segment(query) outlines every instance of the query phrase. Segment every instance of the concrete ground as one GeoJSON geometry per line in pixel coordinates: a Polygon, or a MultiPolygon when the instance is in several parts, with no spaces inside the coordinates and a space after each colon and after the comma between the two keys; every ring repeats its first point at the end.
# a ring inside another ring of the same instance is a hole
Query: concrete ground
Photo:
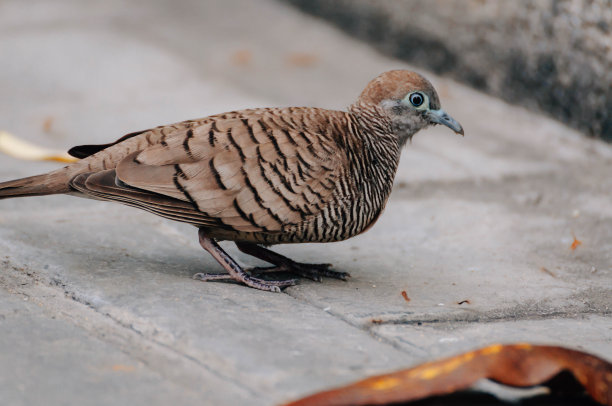
{"type": "MultiPolygon", "coordinates": [[[[277,250],[301,261],[333,262],[336,269],[352,273],[350,281],[305,282],[275,295],[228,283],[201,283],[190,278],[194,273],[221,269],[197,244],[196,230],[128,207],[65,196],[0,201],[0,396],[3,405],[67,404],[194,405],[272,405],[378,373],[389,371],[496,342],[526,341],[569,346],[612,359],[612,146],[584,137],[554,121],[424,72],[438,88],[444,108],[465,126],[464,139],[441,127],[418,134],[404,153],[392,197],[383,216],[371,231],[342,243],[281,246],[277,250]],[[574,236],[583,243],[572,251],[574,236]]],[[[354,100],[368,80],[387,69],[411,67],[383,56],[331,27],[274,1],[150,1],[4,0],[0,2],[0,127],[35,143],[66,149],[76,144],[109,142],[128,132],[223,111],[256,106],[305,105],[342,109],[354,100]]],[[[4,180],[55,169],[58,164],[27,162],[1,156],[0,179],[4,180]]],[[[231,253],[246,264],[254,262],[228,245],[231,253]]]]}

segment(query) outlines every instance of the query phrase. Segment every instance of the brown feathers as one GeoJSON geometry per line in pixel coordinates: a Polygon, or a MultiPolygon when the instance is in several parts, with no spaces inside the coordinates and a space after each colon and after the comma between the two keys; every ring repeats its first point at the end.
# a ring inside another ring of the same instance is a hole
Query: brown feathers
{"type": "Polygon", "coordinates": [[[378,105],[385,99],[401,99],[407,94],[412,91],[419,90],[432,95],[431,106],[434,109],[440,109],[440,102],[433,86],[426,78],[414,72],[403,70],[392,70],[384,73],[371,81],[362,92],[360,96],[360,101],[367,104],[378,105]]]}
{"type": "MultiPolygon", "coordinates": [[[[90,175],[86,184],[72,183],[80,192],[102,199],[119,201],[151,211],[158,210],[142,194],[147,192],[189,203],[192,208],[201,214],[199,222],[194,222],[193,216],[181,220],[200,226],[224,224],[220,237],[263,242],[279,242],[292,236],[288,234],[278,235],[283,229],[295,232],[322,214],[322,210],[332,202],[338,193],[335,186],[337,180],[346,174],[347,157],[340,146],[346,144],[349,117],[347,113],[308,108],[262,109],[234,112],[145,131],[124,141],[130,146],[122,149],[123,143],[113,145],[83,160],[80,165],[87,165],[90,169],[113,169],[119,186],[110,189],[97,187],[96,182],[109,179],[90,175]],[[228,230],[236,232],[232,237],[228,236],[228,230]],[[111,156],[115,162],[105,163],[111,156]]],[[[180,214],[173,212],[173,218],[180,220],[180,214]]],[[[210,234],[217,236],[213,229],[210,234]]]]}
{"type": "MultiPolygon", "coordinates": [[[[439,99],[431,84],[419,74],[406,71],[392,71],[383,74],[369,83],[357,102],[344,112],[312,108],[276,108],[236,111],[160,127],[129,134],[110,144],[78,146],[69,151],[72,155],[83,159],[60,170],[44,175],[0,184],[0,198],[68,192],[136,207],[166,218],[199,226],[200,242],[225,268],[234,279],[260,289],[277,291],[296,282],[292,280],[272,282],[259,279],[241,269],[214,241],[221,239],[237,241],[242,250],[290,271],[316,279],[324,275],[345,279],[347,274],[328,270],[325,264],[314,266],[299,264],[255,245],[303,242],[329,242],[349,238],[368,229],[380,215],[390,194],[402,146],[414,133],[434,123],[445,125],[457,132],[463,130],[459,124],[439,108],[439,99]]],[[[201,280],[219,280],[223,275],[200,275],[201,280]]]]}

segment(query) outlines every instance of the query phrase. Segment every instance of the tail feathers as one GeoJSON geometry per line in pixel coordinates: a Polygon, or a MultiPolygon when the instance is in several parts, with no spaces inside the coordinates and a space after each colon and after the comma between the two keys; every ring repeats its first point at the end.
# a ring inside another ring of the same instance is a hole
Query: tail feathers
{"type": "Polygon", "coordinates": [[[68,183],[70,179],[66,170],[60,170],[49,173],[0,183],[0,199],[30,196],[37,196],[55,194],[66,193],[71,190],[68,183]]]}

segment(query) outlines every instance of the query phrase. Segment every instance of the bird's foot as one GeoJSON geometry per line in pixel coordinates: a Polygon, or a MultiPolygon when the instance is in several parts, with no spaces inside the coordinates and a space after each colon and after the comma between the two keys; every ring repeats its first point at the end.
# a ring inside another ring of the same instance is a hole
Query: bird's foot
{"type": "Polygon", "coordinates": [[[215,240],[209,237],[204,229],[200,228],[198,233],[201,246],[213,256],[223,267],[227,272],[227,274],[217,274],[199,273],[193,276],[194,279],[205,281],[211,281],[229,279],[242,283],[250,287],[266,291],[281,292],[281,288],[295,285],[298,281],[294,279],[269,281],[254,277],[248,273],[225,252],[218,244],[215,240]]]}
{"type": "Polygon", "coordinates": [[[341,272],[330,270],[331,264],[316,264],[300,263],[268,249],[252,243],[236,242],[237,247],[243,252],[250,255],[275,265],[271,267],[257,268],[250,268],[251,275],[260,275],[269,272],[284,272],[294,274],[320,282],[322,277],[326,277],[338,279],[346,281],[350,274],[345,272],[341,272]]]}
{"type": "MultiPolygon", "coordinates": [[[[245,276],[248,281],[248,286],[263,290],[278,292],[283,288],[295,285],[298,283],[298,279],[278,280],[265,280],[251,276],[245,276]]],[[[235,281],[236,279],[227,273],[195,273],[192,278],[196,280],[205,281],[235,281]]]]}
{"type": "Polygon", "coordinates": [[[336,271],[329,269],[333,264],[315,264],[301,263],[292,261],[290,262],[285,262],[279,265],[270,267],[258,267],[246,269],[250,274],[258,276],[266,273],[281,272],[285,272],[294,274],[316,281],[321,282],[323,277],[338,279],[346,281],[350,277],[350,273],[336,271]]]}

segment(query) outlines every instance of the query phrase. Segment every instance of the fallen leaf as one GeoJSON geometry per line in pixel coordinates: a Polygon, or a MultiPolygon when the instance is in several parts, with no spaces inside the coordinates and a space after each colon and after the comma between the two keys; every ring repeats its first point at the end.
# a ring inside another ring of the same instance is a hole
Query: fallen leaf
{"type": "Polygon", "coordinates": [[[555,278],[556,278],[556,276],[553,272],[549,270],[545,267],[541,267],[540,270],[545,273],[555,278]]]}
{"type": "Polygon", "coordinates": [[[54,119],[53,117],[49,116],[47,117],[46,117],[43,123],[43,131],[47,133],[48,133],[51,131],[54,119]]]}
{"type": "Polygon", "coordinates": [[[56,161],[66,163],[72,163],[79,160],[69,155],[65,152],[50,150],[22,140],[9,133],[4,131],[0,131],[0,151],[12,157],[25,160],[44,161],[56,161]]]}
{"type": "Polygon", "coordinates": [[[456,356],[420,365],[416,367],[388,374],[371,377],[341,388],[321,392],[287,404],[286,406],[328,406],[385,404],[414,401],[433,396],[439,396],[467,389],[483,378],[487,378],[502,384],[518,387],[528,387],[538,385],[548,385],[551,390],[566,394],[577,387],[564,383],[560,385],[560,379],[569,372],[587,393],[597,402],[612,406],[612,364],[602,359],[586,353],[559,347],[524,344],[504,345],[496,344],[481,349],[456,356]]]}
{"type": "Polygon", "coordinates": [[[131,365],[117,364],[116,364],[112,366],[112,370],[118,372],[131,372],[135,371],[135,367],[131,365]]]}
{"type": "Polygon", "coordinates": [[[466,299],[467,300],[463,300],[457,303],[458,305],[467,304],[471,304],[470,300],[466,299]]]}
{"type": "Polygon", "coordinates": [[[314,65],[318,62],[319,58],[316,54],[310,53],[292,53],[287,56],[286,60],[287,64],[294,66],[301,67],[310,67],[314,65]]]}
{"type": "Polygon", "coordinates": [[[242,66],[246,66],[250,64],[252,59],[252,55],[251,51],[250,51],[246,49],[242,50],[239,50],[235,52],[231,55],[230,60],[233,65],[242,66]]]}
{"type": "Polygon", "coordinates": [[[410,302],[410,298],[407,296],[407,292],[405,291],[401,291],[401,294],[404,299],[406,302],[410,302]]]}
{"type": "Polygon", "coordinates": [[[570,247],[571,250],[575,250],[579,245],[582,245],[582,242],[576,238],[575,234],[573,237],[573,241],[570,247]]]}

